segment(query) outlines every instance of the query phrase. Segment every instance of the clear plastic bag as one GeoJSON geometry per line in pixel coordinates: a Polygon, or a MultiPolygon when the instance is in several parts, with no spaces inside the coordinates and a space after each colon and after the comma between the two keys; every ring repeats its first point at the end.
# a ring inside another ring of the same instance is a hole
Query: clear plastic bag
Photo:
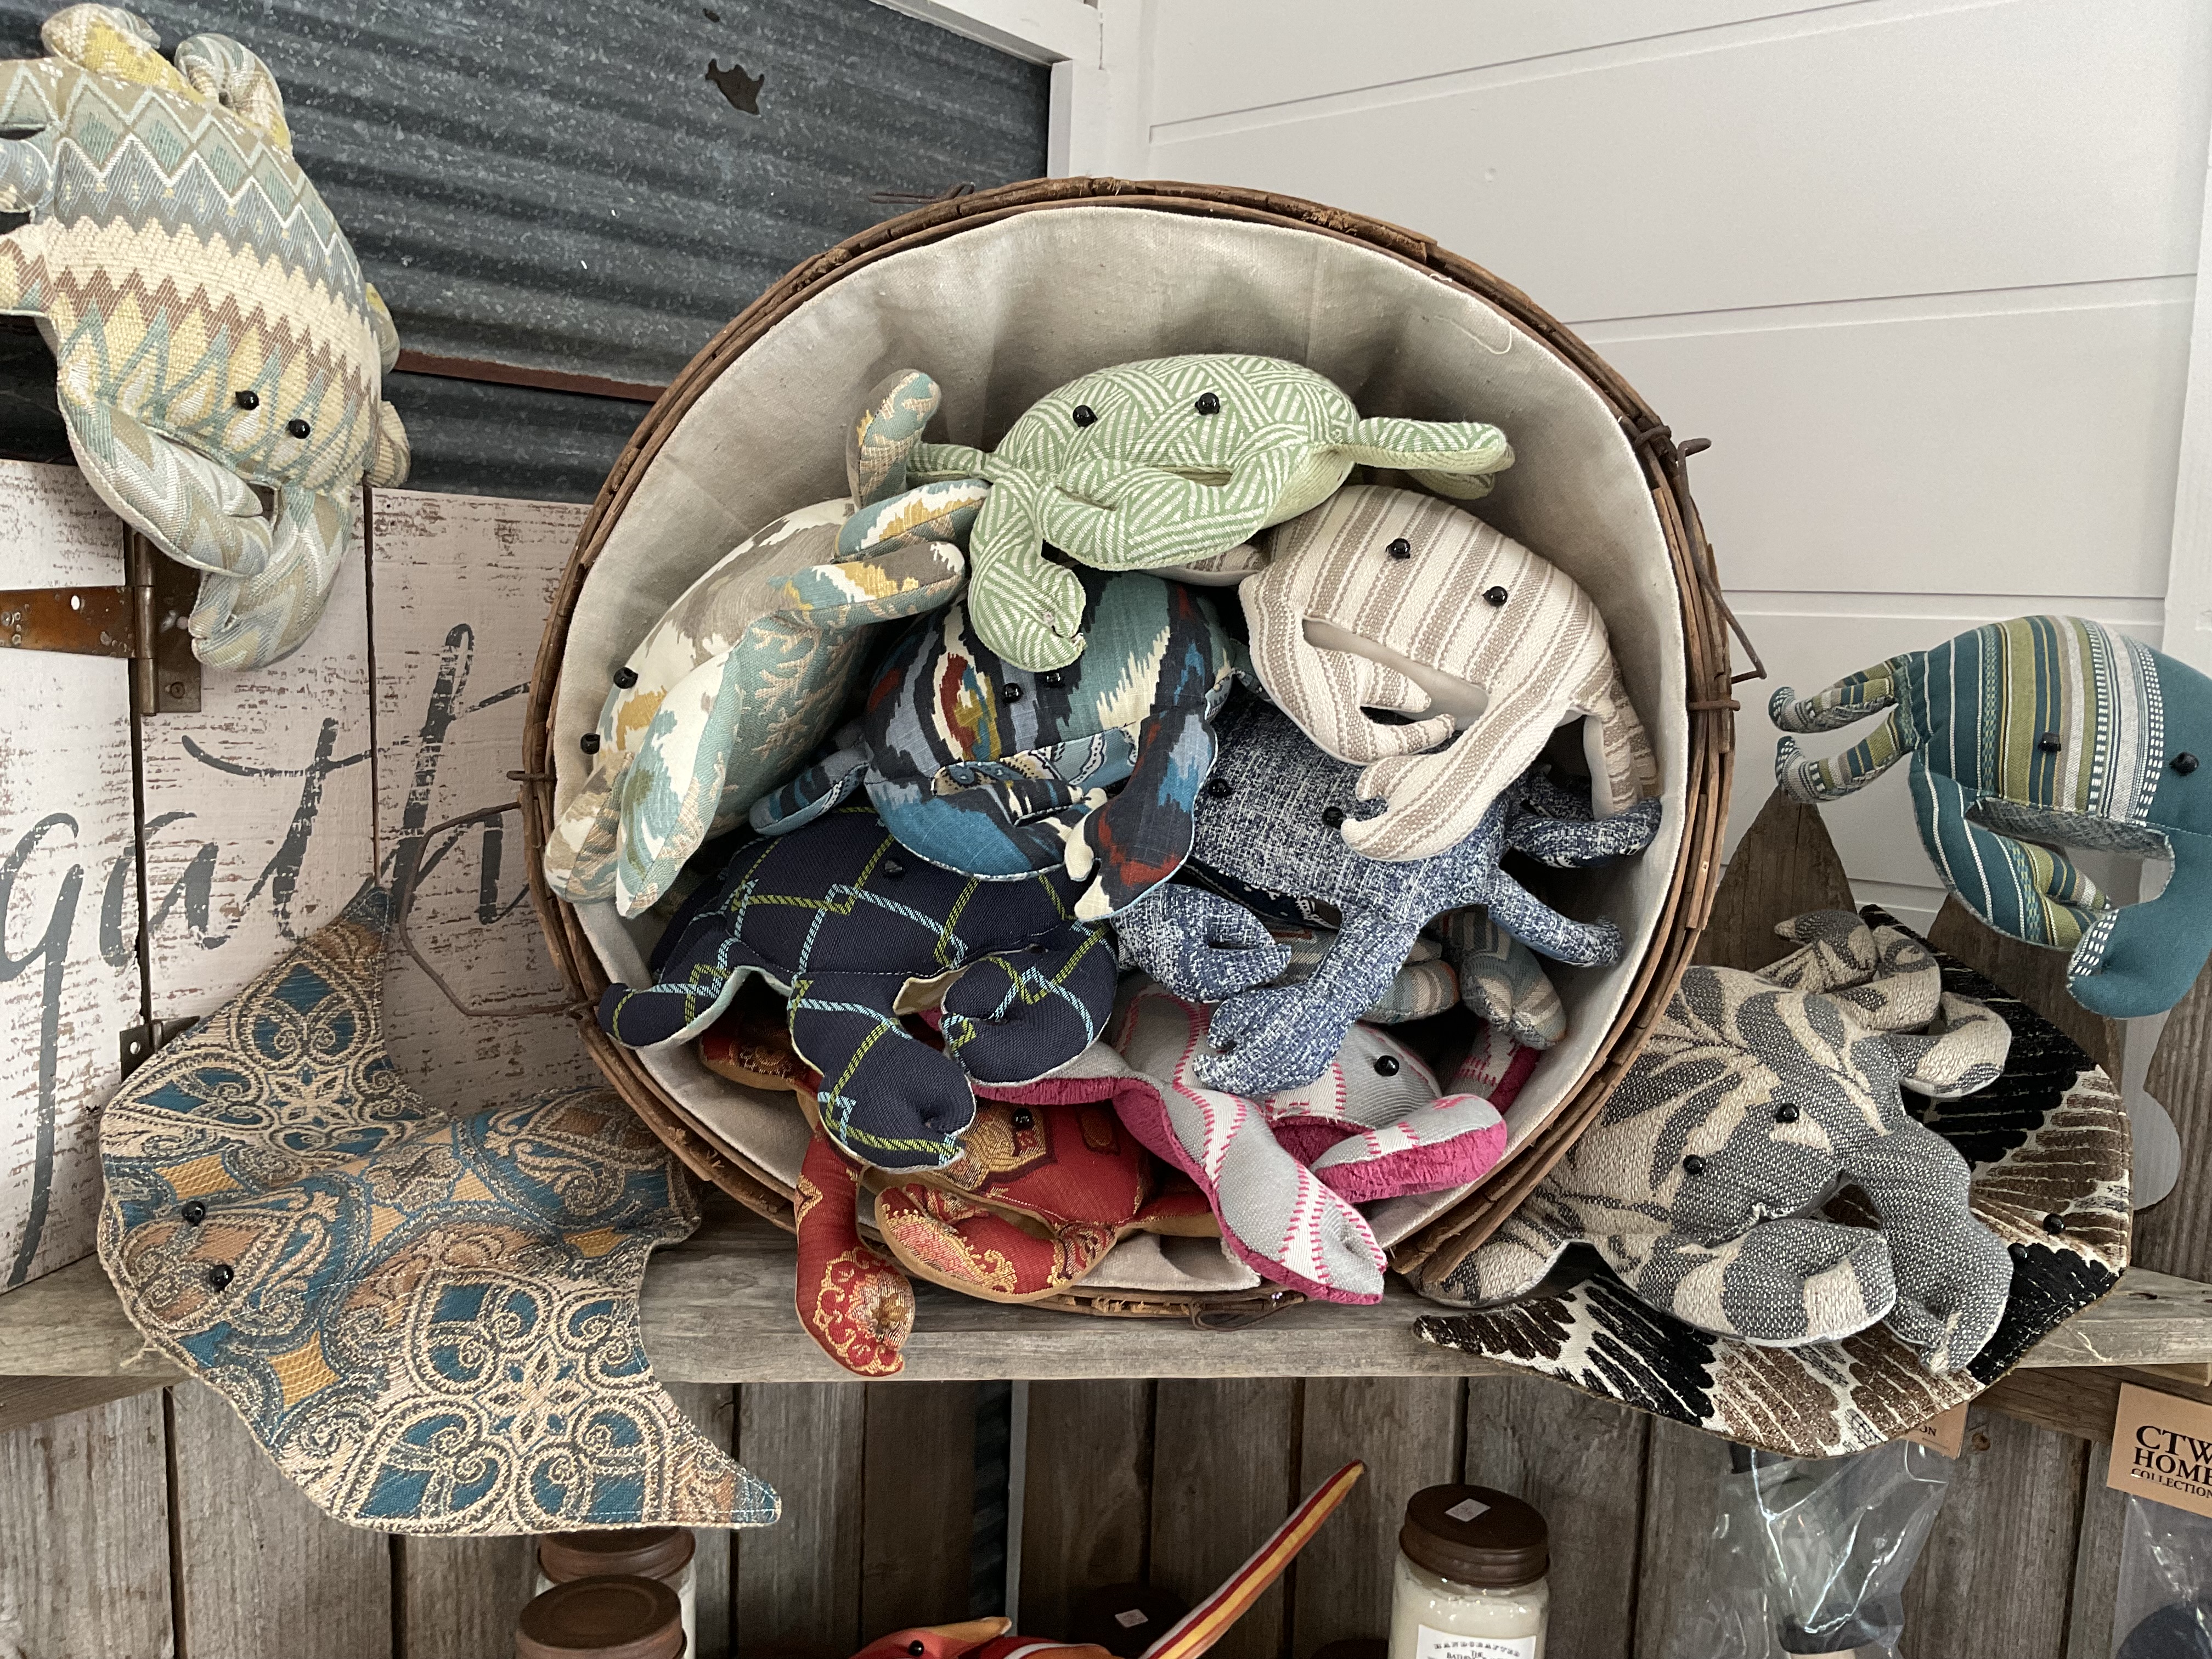
{"type": "Polygon", "coordinates": [[[1688,1627],[1668,1650],[1668,1659],[1783,1659],[1792,1655],[1847,1655],[1857,1659],[1897,1659],[1905,1587],[1948,1489],[1952,1462],[1927,1446],[1894,1441],[1856,1455],[1822,1460],[1796,1459],[1727,1446],[1704,1598],[1688,1610],[1688,1627]]]}
{"type": "Polygon", "coordinates": [[[2113,1627],[2113,1659],[2212,1659],[2212,1519],[2132,1495],[2127,1500],[2113,1627]]]}

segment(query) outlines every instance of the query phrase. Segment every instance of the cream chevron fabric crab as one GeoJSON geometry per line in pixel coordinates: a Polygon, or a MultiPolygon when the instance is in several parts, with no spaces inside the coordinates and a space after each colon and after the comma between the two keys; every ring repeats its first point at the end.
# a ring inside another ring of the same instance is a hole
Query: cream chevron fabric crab
{"type": "Polygon", "coordinates": [[[293,158],[281,94],[266,65],[235,40],[207,33],[184,40],[168,62],[150,25],[120,8],[83,3],[54,14],[40,31],[51,57],[0,62],[0,129],[29,135],[0,140],[0,210],[30,214],[32,222],[0,239],[0,311],[34,316],[58,362],[58,402],[87,480],[116,512],[172,556],[205,573],[191,624],[198,656],[212,665],[240,669],[273,662],[298,647],[318,620],[349,539],[355,486],[402,482],[410,460],[404,431],[380,388],[398,350],[393,322],[330,211],[293,158]]]}

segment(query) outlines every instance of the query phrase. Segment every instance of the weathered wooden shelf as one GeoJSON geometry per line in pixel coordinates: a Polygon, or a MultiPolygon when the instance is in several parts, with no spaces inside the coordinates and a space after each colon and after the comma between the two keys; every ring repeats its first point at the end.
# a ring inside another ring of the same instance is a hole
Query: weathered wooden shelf
{"type": "MultiPolygon", "coordinates": [[[[1414,1317],[1439,1310],[1394,1282],[1380,1304],[1362,1307],[1306,1303],[1240,1330],[1207,1331],[1182,1321],[1105,1318],[988,1304],[922,1285],[904,1379],[915,1381],[1143,1377],[1484,1376],[1501,1368],[1417,1340],[1414,1317]]],[[[642,1310],[647,1346],[659,1376],[677,1382],[851,1381],[800,1330],[793,1310],[793,1255],[790,1237],[757,1218],[713,1215],[689,1242],[656,1253],[647,1279],[642,1310]]],[[[0,1297],[0,1376],[143,1378],[149,1384],[175,1375],[168,1363],[146,1352],[95,1260],[84,1261],[0,1297]]],[[[2022,1362],[2028,1367],[2148,1367],[2212,1364],[2212,1285],[2131,1268],[2114,1292],[2050,1336],[2022,1362]]]]}

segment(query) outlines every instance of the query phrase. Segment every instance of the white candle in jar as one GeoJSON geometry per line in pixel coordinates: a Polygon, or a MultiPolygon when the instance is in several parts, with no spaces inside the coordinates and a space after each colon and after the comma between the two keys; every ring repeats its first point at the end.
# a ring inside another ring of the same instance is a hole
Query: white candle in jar
{"type": "Polygon", "coordinates": [[[1395,1571],[1389,1659],[1543,1659],[1547,1601],[1548,1534],[1541,1514],[1510,1494],[1474,1486],[1443,1486],[1425,1489],[1409,1500],[1395,1571]]]}

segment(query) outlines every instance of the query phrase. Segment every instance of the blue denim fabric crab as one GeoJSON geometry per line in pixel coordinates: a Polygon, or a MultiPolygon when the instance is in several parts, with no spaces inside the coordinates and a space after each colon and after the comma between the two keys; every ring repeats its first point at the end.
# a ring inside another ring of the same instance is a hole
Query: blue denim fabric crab
{"type": "Polygon", "coordinates": [[[1229,693],[1241,651],[1204,595],[1155,576],[1081,570],[1086,653],[1068,668],[1032,673],[999,656],[977,636],[965,600],[917,622],[895,648],[869,692],[862,715],[836,733],[832,752],[754,805],[750,819],[761,834],[783,835],[817,818],[863,787],[886,828],[907,849],[939,867],[997,881],[1062,866],[1078,881],[1091,881],[1075,911],[1085,921],[1119,912],[1177,870],[1189,850],[1194,802],[1216,758],[1210,720],[1229,693]]]}
{"type": "Polygon", "coordinates": [[[1125,951],[1170,990],[1187,1000],[1218,1002],[1210,1029],[1218,1052],[1198,1061],[1198,1076],[1209,1087],[1248,1095],[1305,1085],[1322,1072],[1361,1012],[1389,988],[1424,926],[1438,915],[1469,905],[1485,906],[1490,921],[1541,955],[1581,965],[1616,962],[1624,945],[1612,921],[1577,922],[1540,902],[1499,866],[1509,848],[1557,867],[1578,867],[1643,851],[1658,830],[1660,801],[1650,798],[1612,819],[1593,820],[1589,800],[1535,770],[1502,793],[1470,836],[1431,859],[1387,862],[1364,858],[1345,844],[1340,825],[1371,805],[1357,799],[1360,768],[1328,757],[1274,707],[1247,694],[1233,700],[1218,721],[1223,753],[1199,801],[1192,862],[1252,889],[1322,901],[1342,913],[1339,938],[1313,974],[1297,985],[1270,986],[1288,957],[1251,908],[1219,893],[1182,884],[1158,887],[1115,921],[1125,951]]]}

